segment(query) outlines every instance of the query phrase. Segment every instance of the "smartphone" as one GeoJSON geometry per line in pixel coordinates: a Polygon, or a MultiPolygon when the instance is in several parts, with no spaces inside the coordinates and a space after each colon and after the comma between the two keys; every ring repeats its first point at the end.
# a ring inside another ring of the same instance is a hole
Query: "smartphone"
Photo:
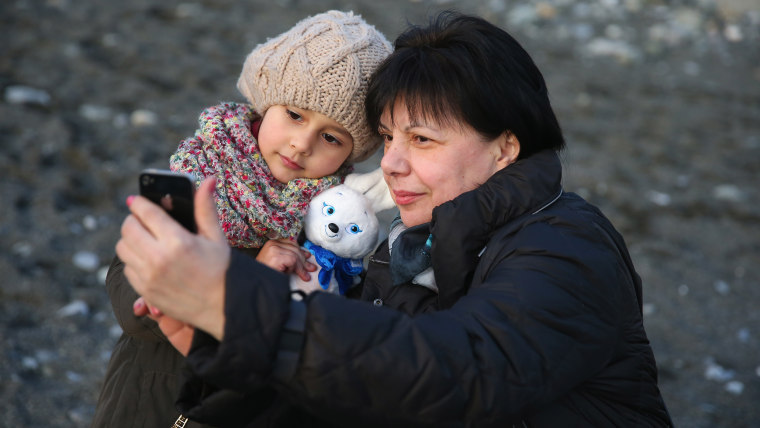
{"type": "Polygon", "coordinates": [[[168,170],[154,169],[147,169],[141,172],[139,179],[140,194],[160,206],[178,222],[193,233],[197,231],[194,215],[193,197],[195,188],[193,175],[183,173],[179,173],[168,170]]]}

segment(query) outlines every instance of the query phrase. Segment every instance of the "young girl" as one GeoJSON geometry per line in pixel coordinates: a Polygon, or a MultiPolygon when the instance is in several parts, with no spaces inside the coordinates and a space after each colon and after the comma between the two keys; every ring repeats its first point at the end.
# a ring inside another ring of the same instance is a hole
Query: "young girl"
{"type": "MultiPolygon", "coordinates": [[[[292,270],[306,279],[308,275],[303,263],[288,262],[288,257],[305,259],[294,239],[301,229],[302,218],[312,197],[327,188],[343,181],[352,164],[366,159],[378,148],[380,141],[368,127],[363,106],[368,78],[377,66],[391,51],[391,45],[380,32],[352,13],[330,11],[301,21],[288,31],[258,46],[247,56],[237,86],[250,104],[225,103],[205,109],[199,118],[200,126],[193,137],[182,141],[170,160],[171,170],[194,173],[198,184],[206,177],[216,176],[216,201],[220,224],[232,246],[246,249],[261,262],[283,272],[292,270]]],[[[92,427],[171,426],[175,422],[186,427],[201,426],[178,416],[174,403],[177,397],[178,374],[184,358],[169,344],[152,319],[134,317],[132,303],[138,298],[125,278],[121,261],[115,258],[108,273],[106,284],[116,316],[124,332],[116,345],[109,364],[92,427]]]]}

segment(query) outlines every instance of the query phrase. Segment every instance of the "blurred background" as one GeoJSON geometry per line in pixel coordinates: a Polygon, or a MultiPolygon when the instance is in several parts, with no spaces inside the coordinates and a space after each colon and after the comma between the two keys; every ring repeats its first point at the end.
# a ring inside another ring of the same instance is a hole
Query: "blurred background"
{"type": "MultiPolygon", "coordinates": [[[[418,23],[445,7],[477,14],[508,30],[526,47],[543,72],[569,146],[563,156],[565,190],[577,192],[601,208],[624,235],[644,284],[645,322],[660,370],[660,386],[677,427],[760,427],[760,273],[760,200],[757,172],[760,168],[760,0],[523,0],[300,1],[184,0],[105,2],[93,0],[3,0],[0,7],[0,425],[11,427],[88,427],[111,350],[120,333],[104,289],[105,274],[126,211],[125,197],[137,193],[137,175],[144,167],[163,167],[181,139],[193,134],[201,108],[223,101],[243,101],[234,86],[246,54],[257,44],[284,31],[304,17],[330,9],[354,10],[392,39],[410,22],[418,23]]],[[[376,167],[378,155],[359,169],[376,167]]]]}

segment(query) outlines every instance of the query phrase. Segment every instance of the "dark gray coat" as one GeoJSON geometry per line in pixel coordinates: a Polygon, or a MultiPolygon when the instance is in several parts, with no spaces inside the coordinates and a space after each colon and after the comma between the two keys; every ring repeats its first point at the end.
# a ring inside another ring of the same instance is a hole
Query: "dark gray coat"
{"type": "MultiPolygon", "coordinates": [[[[179,373],[184,360],[183,356],[173,348],[154,321],[146,317],[137,317],[133,315],[132,304],[138,297],[123,274],[124,265],[118,258],[114,258],[108,272],[106,286],[116,318],[123,331],[112,353],[98,401],[94,418],[91,427],[96,428],[116,428],[149,427],[170,428],[180,414],[175,404],[179,389],[179,373]]],[[[205,426],[190,421],[185,428],[196,428],[205,426]]]]}
{"type": "MultiPolygon", "coordinates": [[[[179,377],[184,358],[179,352],[175,350],[153,320],[147,317],[134,317],[132,306],[138,296],[129,284],[123,273],[124,264],[115,256],[106,277],[106,286],[115,316],[123,332],[113,350],[106,373],[91,426],[97,428],[171,427],[180,414],[175,402],[179,393],[179,377]]],[[[200,428],[211,426],[188,421],[185,428],[200,428]]],[[[248,256],[254,258],[258,250],[247,250],[248,256]]]]}

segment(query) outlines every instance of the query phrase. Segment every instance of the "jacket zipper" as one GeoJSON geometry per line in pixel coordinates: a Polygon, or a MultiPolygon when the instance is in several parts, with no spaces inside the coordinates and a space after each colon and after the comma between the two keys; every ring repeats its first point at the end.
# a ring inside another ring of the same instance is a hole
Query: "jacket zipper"
{"type": "Polygon", "coordinates": [[[390,264],[389,261],[379,260],[374,257],[375,256],[370,256],[369,261],[371,263],[373,263],[381,265],[388,265],[390,264]]]}

